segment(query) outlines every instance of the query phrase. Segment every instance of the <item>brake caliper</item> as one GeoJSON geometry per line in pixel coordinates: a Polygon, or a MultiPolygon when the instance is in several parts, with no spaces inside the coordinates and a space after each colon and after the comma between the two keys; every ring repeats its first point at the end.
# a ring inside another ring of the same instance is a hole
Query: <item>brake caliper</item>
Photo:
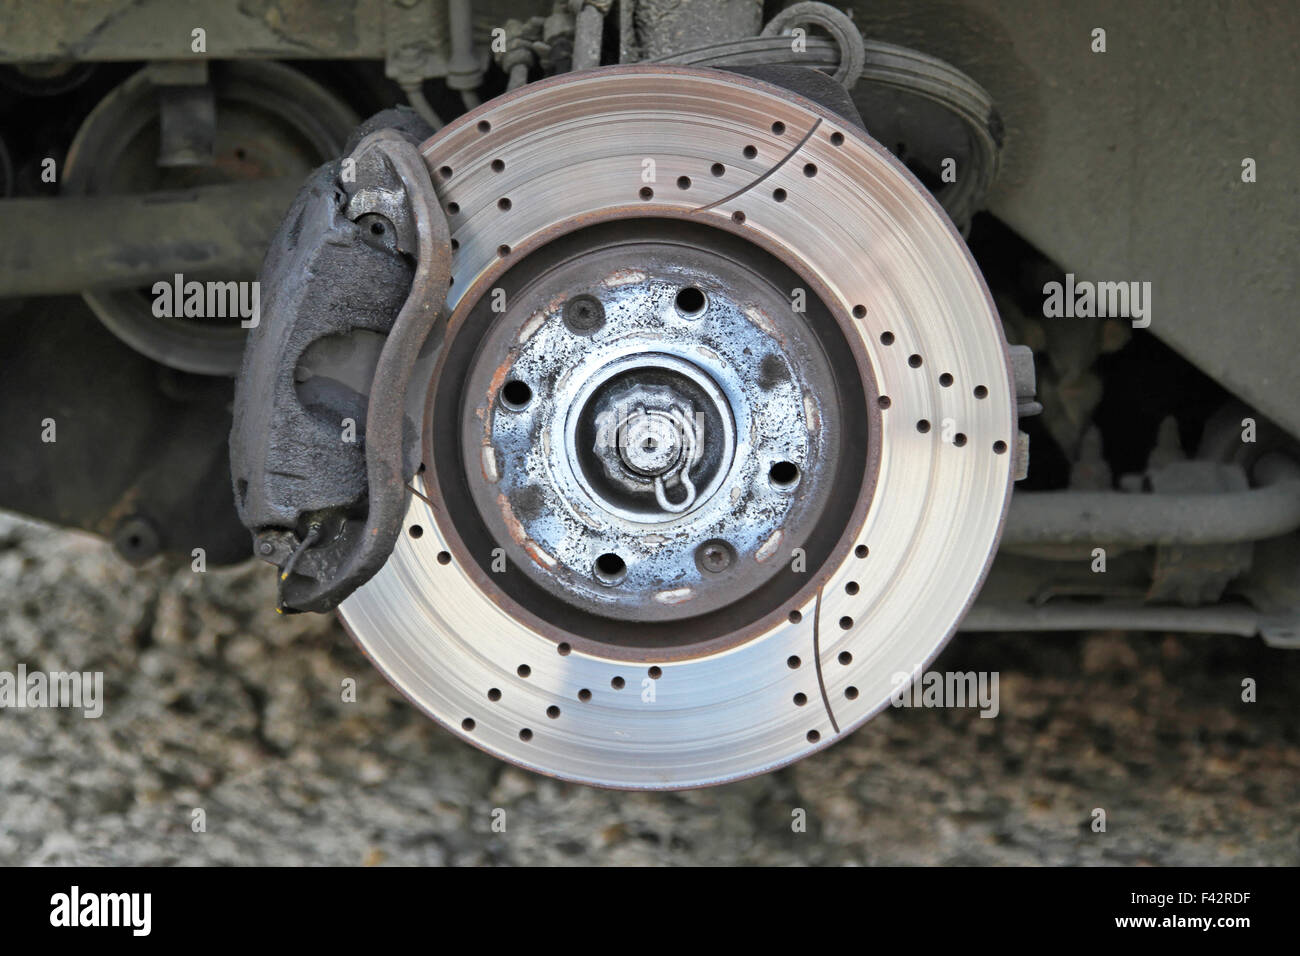
{"type": "Polygon", "coordinates": [[[237,507],[241,521],[252,533],[257,554],[280,568],[280,610],[326,612],[375,574],[393,550],[409,500],[409,484],[419,464],[420,396],[407,397],[407,387],[420,361],[436,344],[435,328],[445,304],[451,266],[450,232],[416,144],[429,132],[403,111],[380,115],[357,131],[364,135],[349,155],[316,171],[298,195],[267,254],[261,275],[262,321],[250,337],[237,385],[230,446],[237,507]]]}

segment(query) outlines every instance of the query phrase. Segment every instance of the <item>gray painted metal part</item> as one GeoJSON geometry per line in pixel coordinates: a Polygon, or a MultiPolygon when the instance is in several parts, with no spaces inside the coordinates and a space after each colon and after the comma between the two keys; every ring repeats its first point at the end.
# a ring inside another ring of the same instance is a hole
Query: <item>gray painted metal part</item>
{"type": "Polygon", "coordinates": [[[297,179],[274,179],[139,194],[0,199],[0,221],[21,226],[0,231],[0,296],[53,295],[150,284],[159,277],[175,274],[237,276],[254,275],[300,184],[297,179]],[[40,222],[41,229],[20,227],[40,222]]]}
{"type": "Polygon", "coordinates": [[[272,248],[262,278],[267,291],[264,321],[252,334],[237,388],[230,456],[239,518],[254,533],[259,554],[281,568],[281,606],[288,610],[328,610],[378,570],[388,556],[399,530],[415,462],[416,428],[406,411],[406,387],[445,298],[451,256],[446,223],[412,142],[396,130],[382,127],[364,137],[349,158],[355,177],[341,178],[338,161],[319,170],[300,194],[272,248]],[[340,351],[338,374],[325,362],[303,363],[316,343],[350,337],[340,351]],[[361,386],[349,381],[348,363],[373,361],[361,386]]]}
{"type": "Polygon", "coordinates": [[[1300,473],[1292,463],[1279,459],[1260,466],[1267,478],[1261,486],[1235,492],[1139,493],[1070,491],[1024,493],[1015,495],[1002,538],[1004,546],[1036,544],[1144,545],[1159,544],[1229,544],[1279,536],[1300,529],[1300,473]]]}

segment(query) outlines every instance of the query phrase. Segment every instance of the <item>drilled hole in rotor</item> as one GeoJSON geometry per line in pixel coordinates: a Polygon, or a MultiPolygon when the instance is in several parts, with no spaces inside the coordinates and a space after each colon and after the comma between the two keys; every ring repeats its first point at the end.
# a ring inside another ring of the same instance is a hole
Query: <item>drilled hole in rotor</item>
{"type": "Polygon", "coordinates": [[[885,395],[880,395],[877,400],[878,407],[882,409],[887,409],[891,406],[892,402],[889,396],[885,395]]]}
{"type": "Polygon", "coordinates": [[[657,666],[653,666],[648,669],[648,675],[651,679],[658,680],[662,675],[662,669],[657,666]]]}
{"type": "Polygon", "coordinates": [[[504,161],[500,159],[494,159],[491,163],[491,169],[495,172],[499,173],[504,171],[505,165],[504,161]]]}
{"type": "Polygon", "coordinates": [[[495,702],[499,701],[502,696],[502,692],[497,688],[492,688],[487,692],[487,696],[490,701],[495,702]]]}
{"type": "Polygon", "coordinates": [[[839,619],[839,625],[842,630],[849,630],[853,625],[853,619],[849,616],[844,616],[839,619]]]}
{"type": "Polygon", "coordinates": [[[888,346],[892,345],[895,341],[895,337],[893,333],[889,331],[881,332],[880,341],[883,345],[888,346]]]}
{"type": "Polygon", "coordinates": [[[757,156],[757,148],[752,145],[746,145],[742,151],[745,158],[752,159],[757,156]]]}
{"type": "Polygon", "coordinates": [[[852,663],[852,653],[845,651],[839,654],[837,658],[839,664],[846,666],[852,663]]]}
{"type": "Polygon", "coordinates": [[[507,211],[511,209],[512,203],[508,197],[501,197],[497,203],[498,209],[502,211],[507,211]]]}
{"type": "Polygon", "coordinates": [[[850,686],[845,689],[844,694],[845,697],[850,700],[854,700],[858,697],[859,693],[857,688],[853,686],[850,686]]]}
{"type": "Polygon", "coordinates": [[[1006,452],[1008,447],[1006,442],[999,440],[994,442],[993,447],[993,451],[997,454],[1002,454],[1006,452]]]}
{"type": "Polygon", "coordinates": [[[643,186],[639,191],[639,195],[642,200],[649,200],[653,198],[654,192],[652,188],[648,186],[643,186]]]}
{"type": "Polygon", "coordinates": [[[457,215],[460,211],[460,207],[458,203],[454,202],[448,202],[446,206],[446,210],[449,215],[457,215]]]}
{"type": "Polygon", "coordinates": [[[439,167],[439,175],[445,179],[449,179],[453,175],[453,171],[451,167],[447,165],[443,165],[439,167]]]}
{"type": "Polygon", "coordinates": [[[711,174],[716,177],[720,177],[724,175],[725,171],[725,166],[721,163],[713,163],[710,168],[711,174]]]}
{"type": "Polygon", "coordinates": [[[919,368],[923,362],[921,355],[917,354],[913,354],[909,356],[908,363],[912,368],[919,368]]]}
{"type": "Polygon", "coordinates": [[[526,742],[532,739],[533,733],[530,729],[524,728],[519,731],[519,739],[526,742]]]}
{"type": "Polygon", "coordinates": [[[616,676],[611,679],[611,687],[616,690],[620,690],[624,688],[625,684],[625,680],[620,676],[616,676]]]}
{"type": "Polygon", "coordinates": [[[802,615],[800,611],[796,610],[789,611],[788,619],[791,624],[799,624],[802,620],[802,615]]]}
{"type": "Polygon", "coordinates": [[[982,399],[988,395],[988,391],[986,387],[982,385],[974,387],[973,393],[975,398],[982,399]]]}
{"type": "Polygon", "coordinates": [[[786,130],[786,127],[784,123],[780,121],[776,121],[772,123],[771,128],[772,133],[779,136],[784,134],[786,130]]]}
{"type": "Polygon", "coordinates": [[[508,381],[503,387],[500,393],[501,404],[510,411],[520,411],[527,407],[533,396],[531,387],[524,382],[516,379],[508,381]]]}
{"type": "Polygon", "coordinates": [[[787,198],[788,194],[783,188],[778,188],[773,191],[773,198],[777,203],[784,202],[787,198]]]}
{"type": "Polygon", "coordinates": [[[793,695],[793,703],[797,706],[804,706],[807,702],[807,697],[805,693],[800,692],[793,695]]]}
{"type": "Polygon", "coordinates": [[[675,299],[675,305],[678,312],[682,315],[688,317],[694,317],[700,315],[704,310],[707,304],[707,297],[700,289],[688,286],[680,290],[675,299]]]}
{"type": "Polygon", "coordinates": [[[559,707],[555,705],[550,705],[547,709],[546,713],[549,719],[557,719],[561,716],[561,711],[559,707]]]}
{"type": "Polygon", "coordinates": [[[845,589],[846,593],[850,595],[854,595],[858,594],[860,589],[859,584],[855,581],[846,582],[845,589]]]}
{"type": "Polygon", "coordinates": [[[578,699],[583,702],[591,701],[592,693],[589,689],[583,688],[577,694],[578,699]]]}
{"type": "Polygon", "coordinates": [[[792,655],[787,658],[787,666],[791,669],[798,669],[801,665],[801,659],[796,655],[792,655]]]}
{"type": "Polygon", "coordinates": [[[858,304],[853,307],[852,314],[855,319],[862,319],[866,317],[867,313],[867,309],[864,305],[858,304]]]}
{"type": "Polygon", "coordinates": [[[928,420],[922,419],[917,421],[916,426],[919,433],[928,433],[931,429],[931,424],[928,420]]]}
{"type": "Polygon", "coordinates": [[[820,739],[820,735],[818,731],[814,730],[810,730],[806,735],[806,739],[811,743],[817,743],[820,739]]]}
{"type": "Polygon", "coordinates": [[[941,374],[938,381],[942,387],[950,387],[953,383],[954,380],[952,374],[944,372],[946,373],[941,374]]]}
{"type": "Polygon", "coordinates": [[[517,674],[522,678],[528,678],[531,673],[531,669],[529,665],[525,664],[522,664],[517,667],[517,674]]]}
{"type": "Polygon", "coordinates": [[[855,546],[855,556],[861,559],[868,557],[869,553],[869,548],[865,545],[861,545],[855,546]]]}
{"type": "Polygon", "coordinates": [[[445,566],[451,562],[451,556],[449,552],[445,551],[440,551],[437,556],[438,563],[445,566]]]}
{"type": "Polygon", "coordinates": [[[779,461],[772,464],[769,470],[769,479],[774,486],[780,489],[789,489],[799,482],[800,471],[797,465],[788,461],[779,461]]]}
{"type": "Polygon", "coordinates": [[[678,187],[683,190],[688,190],[692,184],[690,178],[684,175],[679,177],[676,182],[678,187]]]}
{"type": "Polygon", "coordinates": [[[511,253],[511,247],[506,244],[498,245],[497,252],[500,258],[505,258],[511,253]]]}
{"type": "Polygon", "coordinates": [[[620,556],[611,552],[598,555],[594,565],[594,577],[602,584],[608,586],[614,586],[620,583],[626,576],[626,564],[620,556]]]}
{"type": "Polygon", "coordinates": [[[476,726],[476,722],[471,718],[465,718],[462,722],[461,726],[464,731],[469,732],[474,730],[476,726]]]}
{"type": "Polygon", "coordinates": [[[423,533],[423,528],[419,525],[412,525],[409,529],[410,536],[417,539],[421,537],[423,533]]]}
{"type": "Polygon", "coordinates": [[[478,132],[485,133],[491,131],[491,125],[489,121],[485,120],[480,120],[477,125],[478,132]]]}
{"type": "Polygon", "coordinates": [[[732,215],[732,221],[739,225],[742,224],[746,221],[746,215],[741,211],[735,211],[732,215]]]}
{"type": "Polygon", "coordinates": [[[557,653],[562,656],[566,656],[570,654],[572,649],[570,644],[566,642],[561,642],[557,647],[557,653]]]}
{"type": "Polygon", "coordinates": [[[818,169],[814,163],[806,163],[803,168],[804,175],[809,178],[815,177],[817,175],[818,169]]]}
{"type": "Polygon", "coordinates": [[[837,146],[841,146],[844,141],[844,135],[837,131],[836,132],[832,132],[829,138],[832,145],[837,146]]]}
{"type": "Polygon", "coordinates": [[[954,436],[953,443],[956,447],[963,447],[967,442],[967,436],[962,433],[958,433],[954,436]]]}

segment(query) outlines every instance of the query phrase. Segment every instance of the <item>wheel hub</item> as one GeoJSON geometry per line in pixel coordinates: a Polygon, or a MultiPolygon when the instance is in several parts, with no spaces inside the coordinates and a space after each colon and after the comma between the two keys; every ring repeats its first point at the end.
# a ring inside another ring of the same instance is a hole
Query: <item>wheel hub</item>
{"type": "Polygon", "coordinates": [[[413,701],[470,742],[529,768],[608,787],[661,788],[712,784],[769,769],[814,751],[886,705],[898,674],[922,669],[955,628],[994,551],[1010,485],[1014,408],[1004,342],[985,289],[960,239],[929,196],[888,154],[840,117],[765,83],[708,70],[618,68],[542,82],[488,104],[451,125],[422,147],[456,239],[451,316],[430,383],[421,492],[408,513],[410,531],[381,572],[342,605],[342,617],[374,661],[413,701]]]}
{"type": "MultiPolygon", "coordinates": [[[[782,574],[782,560],[837,509],[841,523],[863,484],[862,464],[837,480],[845,406],[863,404],[863,396],[840,394],[827,352],[845,340],[823,343],[806,315],[791,311],[787,292],[764,275],[780,268],[741,242],[693,225],[635,221],[580,231],[513,266],[503,285],[504,311],[470,318],[453,333],[444,368],[466,369],[464,380],[441,372],[431,422],[461,417],[460,459],[472,501],[457,494],[457,453],[447,434],[434,436],[431,451],[452,514],[479,513],[487,532],[471,550],[501,545],[510,564],[497,583],[529,604],[515,569],[569,607],[620,620],[678,622],[729,606],[782,574]],[[713,539],[745,558],[731,573],[705,572],[695,557],[701,543],[713,539]],[[594,329],[568,321],[575,299],[604,317],[594,329]]],[[[865,419],[860,415],[848,431],[859,450],[868,440],[865,419]]],[[[674,626],[680,644],[699,639],[701,628],[674,626]]],[[[820,302],[816,312],[829,334],[834,324],[820,302]]],[[[604,630],[608,621],[587,622],[586,631],[604,630]]],[[[554,620],[555,607],[538,614],[554,620]]]]}

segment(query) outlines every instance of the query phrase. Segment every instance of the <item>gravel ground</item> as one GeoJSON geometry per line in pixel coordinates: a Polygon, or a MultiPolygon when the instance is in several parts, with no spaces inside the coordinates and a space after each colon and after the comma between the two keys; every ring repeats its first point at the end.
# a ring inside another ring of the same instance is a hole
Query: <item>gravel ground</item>
{"type": "Polygon", "coordinates": [[[200,574],[160,564],[133,571],[98,540],[0,516],[0,670],[103,670],[106,710],[97,721],[63,710],[0,710],[0,864],[1118,864],[1300,864],[1300,652],[1273,651],[1245,639],[1099,633],[1073,636],[959,636],[935,667],[1001,671],[1001,714],[989,721],[968,710],[890,710],[830,750],[782,771],[735,785],[675,794],[625,794],[560,783],[502,764],[453,738],[414,710],[373,671],[333,617],[273,614],[273,572],[262,564],[200,574]],[[347,676],[357,680],[357,702],[342,703],[339,688],[347,676]],[[1244,677],[1258,680],[1258,703],[1240,701],[1244,677]],[[806,810],[807,832],[791,832],[793,809],[806,810]],[[1089,826],[1097,806],[1108,813],[1105,834],[1089,826]],[[506,832],[491,832],[493,809],[505,809],[506,832]],[[207,832],[192,832],[193,809],[203,808],[207,832]]]}

